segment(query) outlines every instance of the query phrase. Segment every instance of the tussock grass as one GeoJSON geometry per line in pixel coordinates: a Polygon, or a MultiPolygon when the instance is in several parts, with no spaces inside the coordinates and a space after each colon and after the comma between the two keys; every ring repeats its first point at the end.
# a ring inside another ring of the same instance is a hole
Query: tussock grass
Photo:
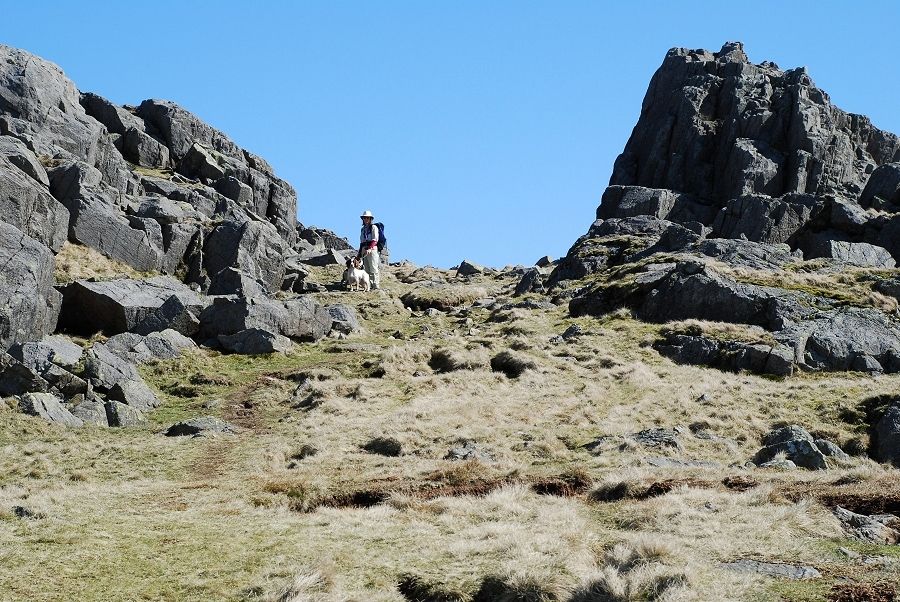
{"type": "Polygon", "coordinates": [[[434,371],[444,373],[459,370],[474,370],[482,368],[486,368],[488,364],[487,355],[483,350],[478,350],[467,352],[444,347],[434,349],[429,360],[429,365],[434,371]]]}
{"type": "Polygon", "coordinates": [[[526,356],[509,351],[502,351],[491,358],[490,363],[492,371],[501,372],[510,378],[518,378],[527,370],[532,370],[537,368],[537,364],[526,356]]]}
{"type": "Polygon", "coordinates": [[[431,359],[431,352],[426,345],[418,343],[405,343],[391,346],[382,353],[379,360],[379,366],[388,377],[397,377],[408,376],[418,371],[430,370],[427,362],[431,359]]]}
{"type": "Polygon", "coordinates": [[[412,574],[405,574],[400,577],[397,588],[406,600],[418,602],[468,602],[470,598],[468,591],[461,591],[443,584],[433,583],[422,577],[412,574]]]}
{"type": "Polygon", "coordinates": [[[690,575],[664,564],[674,556],[671,545],[659,537],[641,536],[628,544],[622,543],[615,545],[605,553],[601,561],[583,585],[574,593],[569,602],[635,602],[645,600],[668,600],[683,599],[690,588],[690,575]]]}

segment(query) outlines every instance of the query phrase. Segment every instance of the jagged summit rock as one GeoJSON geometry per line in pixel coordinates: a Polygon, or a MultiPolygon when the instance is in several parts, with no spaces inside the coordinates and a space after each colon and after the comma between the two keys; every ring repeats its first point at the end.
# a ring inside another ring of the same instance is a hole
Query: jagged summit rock
{"type": "Polygon", "coordinates": [[[728,42],[718,51],[671,49],[650,82],[638,122],[622,154],[617,159],[609,185],[666,189],[696,196],[697,202],[718,204],[748,194],[764,194],[774,198],[788,193],[859,196],[874,168],[900,159],[900,140],[894,135],[877,129],[865,116],[849,114],[833,106],[827,94],[816,86],[804,68],[783,71],[773,63],[751,64],[740,43],[728,42]]]}

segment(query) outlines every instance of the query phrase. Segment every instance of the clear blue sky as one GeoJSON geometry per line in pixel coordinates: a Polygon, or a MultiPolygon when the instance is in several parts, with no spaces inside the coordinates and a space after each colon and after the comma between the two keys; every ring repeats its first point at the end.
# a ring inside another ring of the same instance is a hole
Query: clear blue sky
{"type": "Polygon", "coordinates": [[[31,51],[60,65],[82,91],[93,91],[123,105],[151,97],[175,100],[268,161],[298,190],[300,220],[356,238],[362,209],[370,209],[387,225],[393,257],[446,267],[466,258],[489,265],[531,263],[544,254],[560,256],[590,224],[616,158],[635,124],[649,79],[671,46],[718,49],[726,39],[743,41],[751,61],[772,60],[784,68],[806,65],[813,79],[845,110],[867,114],[881,128],[900,133],[900,51],[897,44],[900,1],[639,2],[421,1],[183,2],[55,2],[35,0],[3,4],[2,42],[31,51]]]}

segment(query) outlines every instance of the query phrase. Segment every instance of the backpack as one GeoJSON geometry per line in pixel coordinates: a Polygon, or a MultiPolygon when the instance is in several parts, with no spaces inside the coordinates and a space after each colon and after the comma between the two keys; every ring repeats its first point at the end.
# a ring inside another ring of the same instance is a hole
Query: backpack
{"type": "Polygon", "coordinates": [[[379,223],[375,223],[375,225],[378,229],[379,233],[379,239],[377,243],[377,249],[380,253],[385,248],[387,244],[387,240],[384,231],[384,224],[380,222],[379,223]]]}

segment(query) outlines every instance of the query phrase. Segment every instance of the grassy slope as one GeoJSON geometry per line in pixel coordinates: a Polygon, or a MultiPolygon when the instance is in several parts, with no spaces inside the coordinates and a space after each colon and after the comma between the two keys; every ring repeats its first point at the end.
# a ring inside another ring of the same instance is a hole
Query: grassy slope
{"type": "MultiPolygon", "coordinates": [[[[299,346],[292,354],[267,357],[227,356],[204,352],[145,368],[145,375],[166,400],[145,428],[64,430],[3,408],[0,414],[0,600],[137,599],[403,600],[395,585],[405,573],[458,599],[469,599],[485,576],[496,575],[524,590],[531,582],[560,600],[585,583],[604,581],[624,599],[640,599],[652,585],[675,579],[666,600],[822,599],[841,575],[872,582],[890,577],[888,570],[854,564],[836,550],[843,545],[871,554],[898,554],[893,549],[849,543],[826,508],[796,491],[813,491],[839,479],[877,493],[898,474],[860,457],[823,474],[748,472],[740,467],[759,447],[759,436],[779,422],[796,422],[841,442],[865,435],[864,426],[840,420],[866,396],[897,391],[898,376],[805,375],[784,381],[672,364],[645,345],[660,329],[622,316],[569,319],[564,310],[471,311],[468,317],[409,315],[396,300],[411,289],[405,269],[384,278],[390,295],[326,293],[319,300],[354,304],[366,330],[349,338],[299,346]],[[637,492],[656,481],[679,479],[671,491],[659,497],[600,502],[583,493],[564,497],[540,495],[529,485],[568,473],[591,479],[600,492],[620,484],[637,492]],[[809,563],[823,572],[823,579],[799,585],[721,571],[715,563],[740,558],[809,563]],[[220,415],[244,428],[238,436],[172,440],[157,434],[174,420],[205,414],[220,415]],[[680,451],[641,448],[628,435],[651,426],[682,427],[680,451]],[[539,366],[515,380],[489,370],[488,357],[507,348],[528,357],[539,366]],[[473,369],[436,374],[427,364],[434,348],[445,348],[469,359],[473,369]],[[493,455],[495,461],[461,463],[442,458],[461,439],[472,439],[493,455]],[[383,457],[360,449],[375,436],[393,436],[404,446],[401,457],[383,457]],[[645,459],[658,456],[715,461],[720,468],[653,468],[645,459]],[[761,484],[742,493],[724,489],[719,481],[733,475],[751,476],[761,484]],[[589,333],[574,342],[554,346],[548,340],[574,322],[589,333]],[[367,508],[346,506],[362,492],[384,502],[367,508]],[[614,437],[594,455],[581,446],[602,435],[614,437]],[[693,437],[690,425],[714,432],[716,440],[693,437]],[[11,509],[26,506],[37,518],[21,519],[11,509]],[[297,460],[305,445],[319,452],[297,460]]],[[[472,283],[493,295],[507,295],[514,281],[484,277],[472,283]]],[[[325,281],[338,278],[333,268],[317,275],[325,281]]]]}

